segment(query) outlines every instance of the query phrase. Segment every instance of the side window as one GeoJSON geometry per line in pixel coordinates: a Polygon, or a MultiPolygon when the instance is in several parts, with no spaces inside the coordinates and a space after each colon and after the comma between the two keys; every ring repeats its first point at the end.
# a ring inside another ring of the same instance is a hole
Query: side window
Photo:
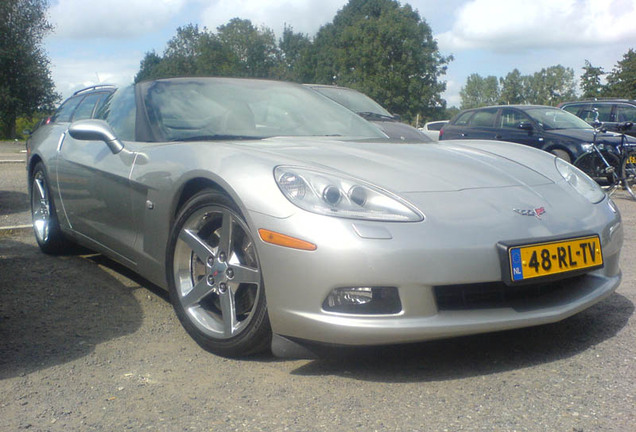
{"type": "Polygon", "coordinates": [[[77,96],[69,99],[62,104],[58,109],[52,118],[50,122],[70,122],[75,109],[82,100],[83,96],[77,96]]]}
{"type": "MultiPolygon", "coordinates": [[[[615,121],[611,114],[612,108],[612,104],[605,103],[601,104],[596,104],[596,103],[592,105],[594,109],[598,110],[598,120],[602,122],[610,122],[615,121]]],[[[586,121],[590,122],[594,122],[594,115],[592,115],[590,119],[585,118],[586,121]]]]}
{"type": "Polygon", "coordinates": [[[454,125],[460,126],[464,126],[467,125],[469,120],[471,116],[474,112],[473,111],[469,111],[460,115],[454,123],[454,125]]]}
{"type": "Polygon", "coordinates": [[[636,123],[636,106],[628,105],[624,104],[620,104],[616,106],[616,122],[625,122],[627,121],[636,123]]]}
{"type": "Polygon", "coordinates": [[[511,109],[503,109],[501,113],[498,126],[501,128],[512,129],[518,129],[519,125],[524,122],[530,122],[530,119],[524,114],[518,111],[511,109]]]}
{"type": "Polygon", "coordinates": [[[474,116],[470,120],[469,125],[472,127],[494,127],[494,122],[496,111],[496,109],[487,109],[481,110],[476,112],[474,116]]]}
{"type": "Polygon", "coordinates": [[[81,102],[75,111],[73,115],[73,121],[92,118],[93,116],[94,108],[105,95],[105,93],[95,93],[86,96],[81,102]]]}
{"type": "Polygon", "coordinates": [[[136,110],[135,91],[133,86],[129,86],[121,89],[112,94],[106,101],[95,118],[103,119],[107,121],[119,139],[130,141],[135,141],[135,130],[136,110]]]}

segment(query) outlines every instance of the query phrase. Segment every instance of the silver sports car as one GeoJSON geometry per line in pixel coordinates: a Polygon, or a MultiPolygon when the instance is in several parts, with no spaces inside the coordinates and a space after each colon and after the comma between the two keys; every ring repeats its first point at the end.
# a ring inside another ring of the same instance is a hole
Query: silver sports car
{"type": "Polygon", "coordinates": [[[107,255],[167,290],[183,327],[205,349],[224,356],[241,356],[271,348],[276,355],[290,355],[325,345],[371,345],[404,343],[551,323],[580,312],[611,294],[620,283],[619,256],[623,239],[622,219],[615,205],[591,179],[568,163],[545,152],[521,145],[487,141],[414,144],[390,141],[377,128],[345,108],[300,85],[273,81],[220,78],[180,78],[145,82],[115,91],[91,118],[70,123],[53,123],[37,130],[28,142],[28,174],[34,229],[40,248],[47,253],[65,252],[74,242],[107,255]]]}

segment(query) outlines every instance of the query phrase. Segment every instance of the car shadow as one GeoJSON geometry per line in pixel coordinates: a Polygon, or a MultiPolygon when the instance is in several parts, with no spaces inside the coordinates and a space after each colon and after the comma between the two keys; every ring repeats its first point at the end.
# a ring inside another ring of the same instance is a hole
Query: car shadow
{"type": "Polygon", "coordinates": [[[6,215],[20,213],[30,210],[30,206],[29,199],[27,194],[22,192],[8,191],[0,191],[0,215],[6,215]]]}
{"type": "Polygon", "coordinates": [[[140,328],[143,314],[140,306],[132,292],[139,287],[133,283],[121,280],[91,261],[78,256],[53,257],[41,253],[31,238],[0,237],[0,379],[25,375],[38,370],[69,362],[90,354],[98,344],[133,333],[140,328]]]}
{"type": "Polygon", "coordinates": [[[331,350],[327,353],[321,353],[321,357],[294,370],[292,374],[306,376],[336,375],[363,381],[399,383],[404,382],[434,382],[494,374],[557,361],[577,355],[614,336],[627,324],[635,309],[634,304],[627,298],[619,294],[613,294],[609,298],[585,311],[558,323],[521,329],[406,345],[331,350]]]}

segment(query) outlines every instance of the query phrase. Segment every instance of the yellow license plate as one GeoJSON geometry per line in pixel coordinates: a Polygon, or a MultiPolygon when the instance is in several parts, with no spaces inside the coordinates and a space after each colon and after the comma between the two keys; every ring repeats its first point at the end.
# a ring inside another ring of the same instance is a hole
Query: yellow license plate
{"type": "Polygon", "coordinates": [[[603,259],[599,235],[590,236],[565,240],[517,246],[509,248],[508,253],[511,275],[512,282],[586,269],[598,268],[603,266],[603,259]]]}
{"type": "Polygon", "coordinates": [[[636,155],[630,155],[628,158],[628,162],[626,163],[635,164],[636,164],[636,155]]]}

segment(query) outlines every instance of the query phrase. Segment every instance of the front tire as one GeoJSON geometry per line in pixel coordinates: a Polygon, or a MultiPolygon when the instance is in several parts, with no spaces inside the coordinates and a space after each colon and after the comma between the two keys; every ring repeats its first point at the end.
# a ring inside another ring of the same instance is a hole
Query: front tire
{"type": "Polygon", "coordinates": [[[271,344],[271,333],[261,272],[253,237],[238,207],[225,195],[215,191],[204,191],[191,198],[179,213],[169,240],[166,266],[171,302],[183,326],[193,339],[206,350],[226,357],[239,357],[265,350],[271,344]]]}
{"type": "Polygon", "coordinates": [[[45,253],[53,255],[58,255],[68,253],[71,248],[71,244],[62,233],[57,217],[54,201],[50,191],[48,178],[44,164],[39,162],[35,165],[31,179],[29,191],[30,193],[31,213],[34,232],[37,242],[41,250],[45,253]]]}

